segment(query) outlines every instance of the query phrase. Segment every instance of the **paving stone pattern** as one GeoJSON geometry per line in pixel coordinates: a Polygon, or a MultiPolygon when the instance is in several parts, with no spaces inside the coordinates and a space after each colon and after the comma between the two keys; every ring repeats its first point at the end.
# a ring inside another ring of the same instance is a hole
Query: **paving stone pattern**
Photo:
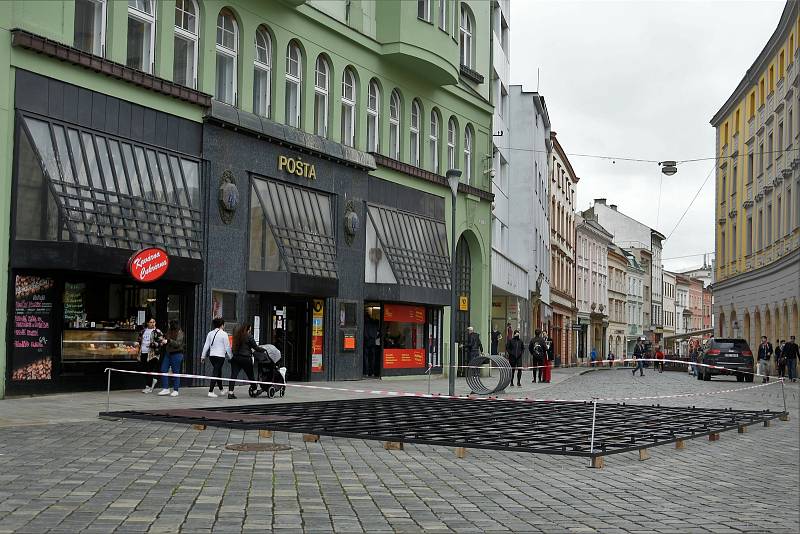
{"type": "MultiPolygon", "coordinates": [[[[379,442],[324,437],[317,443],[305,443],[301,435],[277,433],[270,439],[259,438],[258,432],[212,428],[199,432],[188,426],[136,421],[91,421],[0,428],[0,532],[120,532],[512,532],[756,532],[797,533],[800,526],[800,470],[798,463],[800,440],[798,383],[784,386],[791,419],[787,422],[774,421],[769,429],[753,425],[747,433],[724,432],[719,441],[693,440],[681,451],[668,446],[650,449],[651,459],[640,463],[635,452],[608,457],[605,469],[589,469],[585,459],[493,451],[469,451],[465,459],[457,459],[452,448],[408,445],[401,451],[386,451],[379,442]],[[289,452],[234,452],[225,449],[225,444],[268,441],[291,445],[289,452]]],[[[743,387],[734,381],[698,382],[679,372],[632,377],[629,370],[591,372],[536,391],[561,398],[675,394],[743,387]]],[[[780,384],[742,392],[657,402],[662,404],[751,409],[782,409],[780,384]]],[[[491,403],[476,403],[476,424],[490,415],[491,403]]]]}

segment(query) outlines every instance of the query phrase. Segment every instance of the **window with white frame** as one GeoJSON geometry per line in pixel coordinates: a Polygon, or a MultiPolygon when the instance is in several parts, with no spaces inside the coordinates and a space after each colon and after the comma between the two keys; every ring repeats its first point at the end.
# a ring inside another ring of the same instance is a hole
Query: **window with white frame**
{"type": "Polygon", "coordinates": [[[154,60],[155,16],[155,8],[153,0],[128,0],[127,39],[127,49],[126,66],[149,73],[153,73],[154,60]]]}
{"type": "Polygon", "coordinates": [[[418,14],[418,18],[430,22],[431,20],[431,0],[417,0],[418,14]]]}
{"type": "Polygon", "coordinates": [[[401,105],[400,97],[396,89],[391,92],[390,103],[389,130],[389,143],[390,155],[393,159],[400,160],[400,127],[401,105]]]}
{"type": "Polygon", "coordinates": [[[447,161],[448,169],[456,169],[456,149],[457,127],[456,121],[453,117],[448,122],[447,152],[447,161]]]}
{"type": "Polygon", "coordinates": [[[461,64],[470,68],[474,67],[472,59],[473,55],[473,27],[471,14],[469,9],[466,5],[462,4],[461,8],[460,25],[459,29],[460,39],[459,43],[460,47],[461,64]]]}
{"type": "Polygon", "coordinates": [[[238,43],[238,27],[234,17],[228,10],[222,10],[218,15],[216,33],[216,83],[215,98],[221,102],[232,105],[236,105],[236,90],[238,43]]]}
{"type": "Polygon", "coordinates": [[[301,51],[296,43],[292,42],[287,46],[286,63],[286,80],[285,103],[285,121],[287,125],[300,128],[301,104],[302,60],[301,51]]]}
{"type": "Polygon", "coordinates": [[[262,25],[255,31],[255,50],[254,67],[253,90],[253,112],[264,117],[271,117],[271,70],[272,48],[271,37],[268,31],[262,25]]]}
{"type": "Polygon", "coordinates": [[[105,45],[106,11],[106,0],[75,0],[74,25],[74,33],[73,46],[85,52],[104,57],[105,45]]]}
{"type": "Polygon", "coordinates": [[[439,171],[439,117],[437,112],[435,109],[431,111],[430,121],[429,138],[430,164],[430,171],[438,173],[439,171]]]}
{"type": "Polygon", "coordinates": [[[196,89],[196,81],[198,46],[198,35],[197,6],[193,0],[176,0],[175,11],[174,50],[173,81],[178,84],[196,89]]]}
{"type": "Polygon", "coordinates": [[[444,31],[448,31],[447,10],[447,4],[449,0],[439,0],[439,28],[444,31]]]}
{"type": "Polygon", "coordinates": [[[380,95],[380,89],[376,80],[371,80],[368,89],[367,116],[367,150],[373,152],[379,152],[379,123],[379,111],[381,106],[380,95]]]}
{"type": "Polygon", "coordinates": [[[464,179],[465,183],[471,184],[472,176],[473,175],[472,150],[473,135],[471,126],[468,125],[465,130],[464,143],[464,179]]]}
{"type": "Polygon", "coordinates": [[[342,95],[341,102],[342,106],[341,117],[341,142],[346,145],[353,147],[355,143],[355,117],[356,95],[355,77],[351,69],[347,68],[343,73],[342,84],[342,95]]]}
{"type": "Polygon", "coordinates": [[[315,71],[315,91],[314,114],[315,134],[326,138],[328,129],[328,107],[329,85],[329,70],[328,63],[321,54],[316,60],[315,71]]]}
{"type": "Polygon", "coordinates": [[[411,115],[409,147],[410,153],[410,163],[418,167],[420,163],[420,110],[418,102],[415,100],[412,102],[411,115]]]}

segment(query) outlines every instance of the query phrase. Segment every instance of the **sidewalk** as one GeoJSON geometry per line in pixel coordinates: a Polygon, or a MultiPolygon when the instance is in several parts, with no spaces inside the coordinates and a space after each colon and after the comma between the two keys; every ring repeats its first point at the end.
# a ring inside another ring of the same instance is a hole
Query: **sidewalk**
{"type": "MultiPolygon", "coordinates": [[[[236,385],[237,400],[229,400],[223,395],[218,398],[207,398],[207,387],[191,387],[181,388],[179,397],[160,397],[155,393],[145,395],[139,390],[117,390],[111,391],[109,404],[106,391],[97,391],[7,398],[0,401],[0,428],[20,426],[82,422],[95,420],[101,411],[115,411],[119,410],[206,407],[234,404],[242,405],[287,402],[305,402],[348,399],[379,396],[368,392],[373,390],[426,393],[430,393],[448,394],[448,377],[435,374],[430,380],[423,378],[396,380],[365,379],[360,381],[297,383],[298,387],[288,386],[285,397],[270,399],[263,395],[254,399],[248,397],[246,384],[236,385]],[[341,390],[366,390],[361,392],[341,390]]],[[[531,383],[531,371],[523,372],[522,387],[509,387],[501,397],[543,396],[548,388],[588,371],[587,367],[553,368],[551,384],[531,383]]],[[[456,394],[465,395],[471,393],[464,378],[456,378],[456,394]]],[[[482,379],[488,387],[496,383],[497,378],[486,378],[482,379]]]]}

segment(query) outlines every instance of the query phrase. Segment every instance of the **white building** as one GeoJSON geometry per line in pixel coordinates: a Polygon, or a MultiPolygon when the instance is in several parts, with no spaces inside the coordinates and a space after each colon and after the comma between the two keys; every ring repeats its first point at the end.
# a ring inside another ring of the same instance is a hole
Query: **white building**
{"type": "Polygon", "coordinates": [[[550,233],[549,210],[549,165],[553,148],[550,135],[551,125],[544,98],[537,93],[524,91],[521,86],[511,86],[510,97],[511,114],[508,118],[510,135],[508,139],[511,154],[510,177],[508,187],[510,201],[506,199],[510,245],[507,250],[512,260],[517,262],[528,273],[528,292],[530,304],[530,331],[548,324],[553,316],[550,301],[550,233]]]}
{"type": "Polygon", "coordinates": [[[627,284],[627,302],[626,306],[627,328],[627,356],[631,355],[637,339],[643,335],[644,329],[644,308],[645,302],[644,297],[645,279],[647,275],[646,271],[639,263],[635,255],[626,251],[626,256],[628,260],[628,266],[626,274],[627,284]]]}
{"type": "Polygon", "coordinates": [[[586,212],[580,215],[576,214],[576,285],[577,323],[586,328],[578,331],[577,356],[588,358],[593,348],[600,358],[607,353],[608,305],[608,247],[614,237],[593,218],[586,218],[586,212]]]}
{"type": "MultiPolygon", "coordinates": [[[[676,275],[664,269],[663,274],[663,326],[665,338],[676,334],[676,275]]],[[[675,346],[674,341],[665,341],[662,348],[671,349],[675,346]]]]}
{"type": "MultiPolygon", "coordinates": [[[[676,277],[675,301],[676,326],[675,331],[676,335],[685,334],[691,330],[689,307],[689,285],[685,282],[687,278],[678,274],[676,277]]],[[[677,347],[681,355],[688,355],[688,341],[685,339],[681,339],[677,347]]]]}
{"type": "MultiPolygon", "coordinates": [[[[510,191],[512,156],[509,149],[510,134],[508,118],[512,108],[509,93],[510,62],[509,57],[509,35],[510,1],[493,2],[492,13],[492,42],[493,66],[491,92],[494,109],[492,125],[492,165],[491,169],[492,191],[495,196],[492,218],[492,256],[492,304],[491,323],[504,333],[506,324],[510,323],[513,329],[519,329],[523,338],[528,337],[530,331],[529,294],[529,279],[526,253],[511,237],[510,191]]],[[[502,353],[505,349],[505,334],[498,349],[502,353]]]]}

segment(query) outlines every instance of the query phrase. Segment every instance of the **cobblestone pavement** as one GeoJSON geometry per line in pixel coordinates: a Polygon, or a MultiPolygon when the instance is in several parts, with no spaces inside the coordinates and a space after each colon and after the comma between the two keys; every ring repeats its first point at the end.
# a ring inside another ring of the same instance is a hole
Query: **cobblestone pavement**
{"type": "MultiPolygon", "coordinates": [[[[134,421],[85,421],[0,428],[0,532],[266,532],[683,532],[797,532],[799,527],[800,384],[785,385],[790,422],[775,421],[770,428],[754,426],[746,434],[722,433],[720,441],[693,440],[682,450],[667,446],[650,449],[651,459],[640,463],[636,452],[609,456],[604,469],[588,469],[586,459],[474,450],[459,460],[451,448],[408,445],[404,451],[386,451],[379,442],[322,437],[319,443],[303,443],[302,436],[276,433],[272,439],[259,439],[257,432],[209,428],[201,433],[187,426],[134,421]],[[270,441],[291,445],[287,452],[228,452],[225,444],[270,441]]],[[[646,377],[633,377],[627,369],[589,373],[543,387],[536,394],[562,398],[618,397],[714,391],[745,386],[729,379],[699,382],[682,373],[646,373],[646,377]]],[[[782,387],[778,384],[734,393],[646,402],[741,409],[783,409],[782,387]]],[[[61,397],[60,405],[81,401],[78,395],[61,397]]],[[[476,409],[491,409],[491,404],[476,403],[476,409]]],[[[0,411],[10,406],[0,400],[0,411]]]]}

